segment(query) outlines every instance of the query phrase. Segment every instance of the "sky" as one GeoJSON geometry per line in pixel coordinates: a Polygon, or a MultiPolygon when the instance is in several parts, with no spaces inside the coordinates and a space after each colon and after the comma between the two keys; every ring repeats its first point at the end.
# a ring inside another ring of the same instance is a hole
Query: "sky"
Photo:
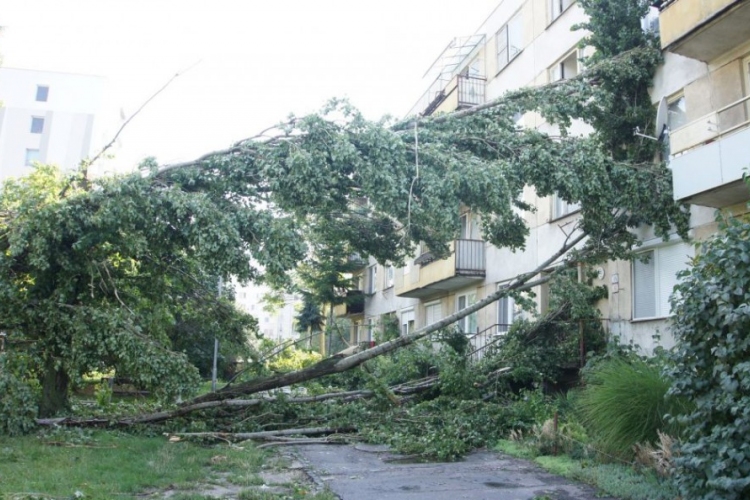
{"type": "Polygon", "coordinates": [[[453,37],[473,34],[501,0],[211,0],[0,0],[0,53],[5,67],[92,74],[107,77],[105,112],[113,134],[120,107],[128,117],[177,72],[181,74],[133,120],[123,132],[116,160],[131,165],[146,156],[155,156],[161,164],[192,159],[212,150],[224,148],[286,118],[291,113],[298,115],[316,111],[331,97],[346,97],[369,118],[376,119],[386,114],[403,116],[427,88],[424,74],[453,37]]]}

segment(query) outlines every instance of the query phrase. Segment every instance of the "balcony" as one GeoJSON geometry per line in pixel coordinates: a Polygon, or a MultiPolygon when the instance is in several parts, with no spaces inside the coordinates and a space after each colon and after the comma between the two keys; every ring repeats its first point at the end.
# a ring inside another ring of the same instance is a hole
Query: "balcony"
{"type": "Polygon", "coordinates": [[[352,253],[347,257],[347,261],[349,265],[353,268],[360,269],[367,267],[368,263],[367,259],[362,258],[358,253],[352,253]]]}
{"type": "Polygon", "coordinates": [[[457,75],[449,80],[437,79],[412,109],[409,115],[417,115],[426,116],[438,113],[446,113],[478,105],[485,102],[485,96],[486,78],[463,75],[457,75]]]}
{"type": "Polygon", "coordinates": [[[364,314],[364,309],[365,299],[363,291],[359,290],[349,290],[347,293],[347,303],[334,306],[334,317],[349,317],[364,314]]]}
{"type": "Polygon", "coordinates": [[[662,0],[654,3],[661,8],[659,17],[661,44],[662,48],[671,52],[706,62],[711,61],[727,51],[744,43],[750,38],[750,2],[743,0],[662,0]]]}
{"type": "Polygon", "coordinates": [[[673,155],[669,164],[673,174],[674,199],[708,207],[721,208],[746,201],[750,198],[748,189],[743,181],[743,173],[750,168],[750,95],[700,118],[670,133],[670,145],[673,155]]]}
{"type": "Polygon", "coordinates": [[[474,282],[484,280],[486,267],[485,260],[485,242],[480,240],[459,239],[450,244],[450,254],[447,258],[440,260],[433,260],[430,254],[423,254],[415,261],[415,265],[409,273],[400,273],[396,275],[395,294],[400,297],[423,298],[461,288],[474,282]]]}

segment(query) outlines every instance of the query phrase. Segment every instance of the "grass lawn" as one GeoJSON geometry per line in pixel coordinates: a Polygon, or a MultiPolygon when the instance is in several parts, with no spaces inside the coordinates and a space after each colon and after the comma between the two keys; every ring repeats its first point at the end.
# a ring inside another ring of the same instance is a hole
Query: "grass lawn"
{"type": "Polygon", "coordinates": [[[15,438],[0,437],[0,500],[26,500],[76,498],[97,499],[162,498],[167,490],[175,500],[194,500],[207,498],[206,493],[226,490],[228,497],[261,500],[310,498],[325,500],[333,497],[325,492],[315,495],[309,494],[310,485],[282,473],[283,465],[275,456],[256,449],[252,444],[244,443],[240,446],[220,445],[202,445],[186,442],[170,442],[164,437],[142,437],[111,431],[60,430],[15,438]],[[281,479],[268,484],[268,474],[281,479]]]}
{"type": "Polygon", "coordinates": [[[591,459],[581,460],[574,459],[566,455],[552,456],[537,456],[531,448],[521,443],[510,440],[502,440],[495,446],[496,450],[521,458],[532,460],[549,472],[574,480],[589,484],[597,488],[604,493],[625,500],[672,500],[678,496],[668,482],[661,480],[651,471],[639,471],[632,466],[616,463],[601,463],[591,459]]]}

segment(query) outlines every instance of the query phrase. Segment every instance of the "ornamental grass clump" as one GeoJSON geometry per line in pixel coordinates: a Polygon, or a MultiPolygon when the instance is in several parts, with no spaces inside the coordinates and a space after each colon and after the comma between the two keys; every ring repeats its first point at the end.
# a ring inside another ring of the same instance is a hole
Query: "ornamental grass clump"
{"type": "Polygon", "coordinates": [[[577,406],[583,424],[593,439],[595,448],[605,453],[622,457],[632,458],[634,444],[639,443],[652,443],[658,441],[659,430],[670,433],[675,431],[673,424],[668,423],[665,416],[685,412],[685,404],[682,400],[666,397],[671,382],[662,376],[661,369],[654,364],[638,358],[629,359],[613,358],[601,362],[591,371],[585,387],[577,400],[577,406]]]}

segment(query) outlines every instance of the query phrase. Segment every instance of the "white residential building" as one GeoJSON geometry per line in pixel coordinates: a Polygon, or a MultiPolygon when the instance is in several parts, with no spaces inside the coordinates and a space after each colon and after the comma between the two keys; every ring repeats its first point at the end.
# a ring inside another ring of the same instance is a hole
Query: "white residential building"
{"type": "Polygon", "coordinates": [[[297,308],[302,303],[298,296],[290,294],[284,294],[284,303],[279,307],[270,307],[265,296],[270,293],[270,289],[266,286],[254,284],[249,284],[245,286],[235,285],[235,303],[239,308],[255,317],[258,321],[259,332],[266,338],[277,342],[297,338],[299,334],[294,330],[295,317],[297,313],[297,308]]]}
{"type": "MultiPolygon", "coordinates": [[[[750,168],[747,134],[750,126],[750,4],[745,0],[666,0],[644,20],[644,29],[657,29],[660,21],[665,62],[656,75],[651,97],[655,107],[665,109],[671,149],[670,165],[674,173],[675,199],[691,203],[691,236],[699,240],[717,231],[714,214],[716,208],[745,214],[748,192],[741,175],[750,168]]],[[[553,197],[541,198],[528,186],[523,200],[536,207],[536,212],[524,214],[530,231],[525,250],[514,252],[482,242],[475,215],[464,206],[456,216],[461,218],[461,232],[451,246],[452,256],[437,261],[421,251],[401,269],[390,270],[373,262],[363,263],[361,284],[366,296],[364,310],[347,316],[364,326],[382,323],[382,317],[396,317],[403,333],[428,325],[483,298],[520,273],[534,269],[561,247],[567,229],[578,216],[578,206],[553,197]]],[[[499,97],[508,91],[526,86],[537,86],[577,75],[580,70],[578,43],[585,34],[570,27],[587,19],[576,0],[503,0],[473,35],[455,39],[437,60],[425,85],[427,90],[408,114],[430,115],[470,107],[499,97]]],[[[610,296],[599,304],[605,329],[625,341],[634,341],[645,350],[674,344],[669,332],[670,298],[679,270],[686,268],[695,251],[692,245],[675,238],[663,242],[646,226],[638,231],[643,253],[651,257],[647,262],[613,261],[599,267],[597,285],[606,285],[610,296]]],[[[504,299],[464,319],[459,326],[466,333],[503,334],[519,312],[511,299],[504,299]]],[[[556,130],[532,112],[518,118],[518,125],[554,134],[556,130]]],[[[536,291],[538,311],[545,311],[548,291],[543,286],[536,291]]],[[[573,123],[571,134],[587,134],[591,129],[583,123],[573,123]]],[[[662,131],[645,131],[658,137],[662,131]]]]}
{"type": "Polygon", "coordinates": [[[105,82],[104,78],[96,76],[9,68],[0,68],[0,163],[0,179],[21,176],[28,172],[33,162],[55,164],[64,169],[72,169],[91,153],[92,139],[98,137],[97,118],[101,108],[105,82]]]}

